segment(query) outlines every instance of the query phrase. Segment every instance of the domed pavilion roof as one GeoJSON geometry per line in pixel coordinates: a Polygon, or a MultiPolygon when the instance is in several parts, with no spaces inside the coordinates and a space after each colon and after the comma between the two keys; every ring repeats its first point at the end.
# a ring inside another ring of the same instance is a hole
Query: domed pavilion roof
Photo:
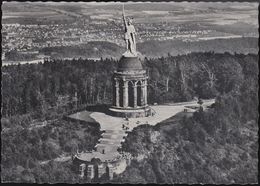
{"type": "Polygon", "coordinates": [[[128,57],[122,56],[120,60],[119,61],[119,62],[118,66],[117,71],[121,72],[126,71],[136,71],[143,70],[143,68],[141,62],[138,58],[139,57],[128,57]]]}

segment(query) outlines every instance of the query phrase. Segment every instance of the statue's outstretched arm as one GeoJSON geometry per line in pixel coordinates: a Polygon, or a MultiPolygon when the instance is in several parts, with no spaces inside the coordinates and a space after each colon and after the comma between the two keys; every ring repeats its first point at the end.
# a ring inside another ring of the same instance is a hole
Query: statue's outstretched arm
{"type": "Polygon", "coordinates": [[[125,31],[127,31],[127,24],[124,10],[124,5],[123,8],[123,13],[122,14],[125,28],[125,31]]]}
{"type": "Polygon", "coordinates": [[[123,19],[125,28],[126,30],[127,26],[125,15],[123,13],[123,19]]]}

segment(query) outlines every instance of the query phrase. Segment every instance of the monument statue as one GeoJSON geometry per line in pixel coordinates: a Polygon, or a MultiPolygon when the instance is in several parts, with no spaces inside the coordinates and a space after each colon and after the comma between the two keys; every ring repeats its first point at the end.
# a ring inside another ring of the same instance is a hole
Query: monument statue
{"type": "Polygon", "coordinates": [[[127,51],[122,55],[126,57],[137,56],[136,47],[136,43],[135,36],[136,34],[135,29],[132,23],[132,19],[128,18],[129,19],[126,19],[124,9],[124,4],[123,7],[123,18],[125,29],[125,36],[124,38],[126,42],[126,47],[127,51]]]}
{"type": "MultiPolygon", "coordinates": [[[[147,99],[148,76],[145,69],[143,68],[142,63],[139,57],[140,53],[136,51],[136,38],[135,40],[136,33],[135,29],[132,23],[132,19],[127,19],[124,10],[124,5],[123,7],[123,21],[125,29],[124,37],[126,44],[126,50],[118,62],[117,68],[113,75],[112,79],[113,85],[113,102],[110,108],[108,113],[113,116],[127,118],[133,118],[146,117],[151,116],[151,109],[148,104],[147,99]]],[[[127,130],[130,128],[124,123],[122,124],[123,129],[127,130]]]]}

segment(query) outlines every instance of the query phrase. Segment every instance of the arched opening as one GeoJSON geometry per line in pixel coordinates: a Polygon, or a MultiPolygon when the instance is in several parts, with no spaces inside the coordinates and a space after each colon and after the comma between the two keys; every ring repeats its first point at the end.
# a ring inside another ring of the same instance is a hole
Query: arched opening
{"type": "Polygon", "coordinates": [[[123,107],[123,82],[121,79],[119,82],[119,103],[120,107],[123,107]]]}
{"type": "Polygon", "coordinates": [[[113,106],[116,106],[116,85],[115,87],[116,83],[114,79],[113,81],[113,85],[112,83],[113,89],[113,106]]]}
{"type": "Polygon", "coordinates": [[[134,95],[133,90],[134,92],[133,87],[133,83],[134,82],[130,81],[128,83],[128,99],[129,107],[134,107],[134,95]]]}
{"type": "Polygon", "coordinates": [[[141,85],[141,81],[138,81],[137,86],[137,106],[142,106],[142,100],[141,87],[142,89],[141,85]]]}
{"type": "Polygon", "coordinates": [[[109,168],[110,167],[106,166],[106,178],[110,179],[109,178],[109,168]]]}

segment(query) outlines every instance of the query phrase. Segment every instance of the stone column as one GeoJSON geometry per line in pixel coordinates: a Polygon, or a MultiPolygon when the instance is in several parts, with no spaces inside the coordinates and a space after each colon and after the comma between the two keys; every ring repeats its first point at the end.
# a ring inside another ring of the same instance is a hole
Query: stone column
{"type": "Polygon", "coordinates": [[[81,164],[80,165],[79,169],[80,173],[80,177],[83,178],[85,174],[84,174],[86,166],[87,165],[83,163],[81,164]]]}
{"type": "Polygon", "coordinates": [[[147,105],[147,80],[145,80],[144,83],[144,105],[147,105]]]}
{"type": "Polygon", "coordinates": [[[111,164],[109,164],[107,165],[108,169],[108,174],[109,180],[112,180],[113,179],[114,169],[113,165],[111,164]]]}
{"type": "Polygon", "coordinates": [[[118,107],[120,106],[119,101],[120,97],[119,96],[119,83],[117,79],[115,79],[115,106],[118,107]]]}
{"type": "Polygon", "coordinates": [[[98,178],[99,178],[103,175],[104,175],[106,171],[104,166],[105,165],[101,164],[99,165],[98,166],[98,178]]]}
{"type": "Polygon", "coordinates": [[[123,107],[128,107],[128,81],[124,81],[123,90],[123,107]]]}
{"type": "Polygon", "coordinates": [[[141,87],[141,106],[145,105],[144,102],[145,97],[144,99],[145,94],[145,89],[144,91],[145,88],[144,83],[142,80],[141,87]]]}
{"type": "Polygon", "coordinates": [[[88,165],[87,172],[87,178],[91,180],[94,178],[94,166],[92,165],[88,165]]]}
{"type": "Polygon", "coordinates": [[[134,108],[138,107],[137,106],[137,85],[135,84],[133,85],[133,89],[134,93],[133,91],[134,103],[134,108]]]}

